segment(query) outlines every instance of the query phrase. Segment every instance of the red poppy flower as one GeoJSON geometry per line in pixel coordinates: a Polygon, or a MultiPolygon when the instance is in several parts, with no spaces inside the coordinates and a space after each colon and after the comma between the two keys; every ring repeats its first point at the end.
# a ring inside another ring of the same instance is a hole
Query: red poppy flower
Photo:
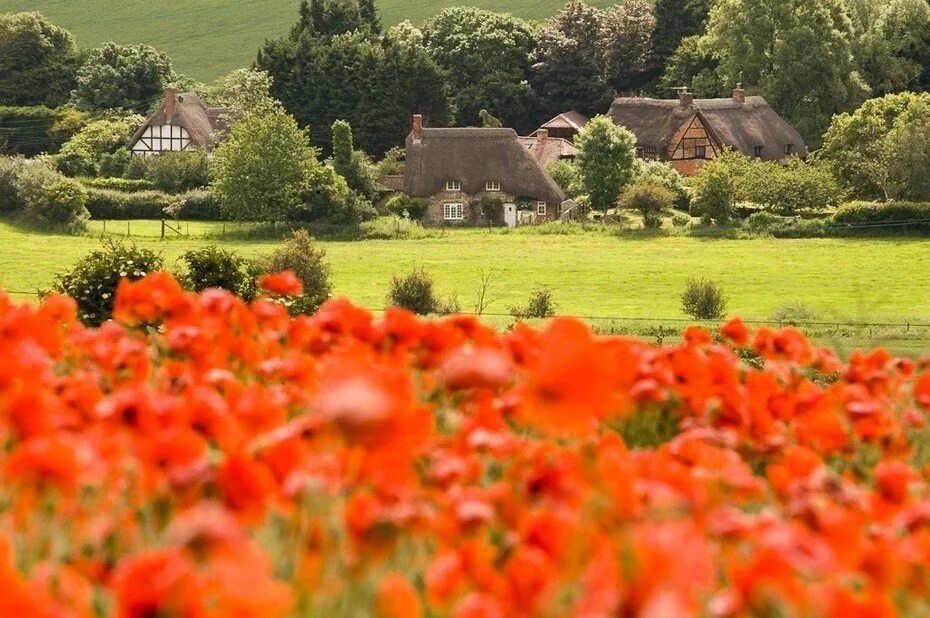
{"type": "Polygon", "coordinates": [[[259,285],[267,292],[276,296],[293,296],[300,295],[303,290],[303,285],[299,278],[295,275],[293,271],[285,271],[280,273],[264,275],[259,278],[259,285]]]}

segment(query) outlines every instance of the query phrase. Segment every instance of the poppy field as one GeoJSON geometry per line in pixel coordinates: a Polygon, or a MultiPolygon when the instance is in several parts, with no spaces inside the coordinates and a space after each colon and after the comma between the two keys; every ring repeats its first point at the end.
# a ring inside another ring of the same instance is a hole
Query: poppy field
{"type": "Polygon", "coordinates": [[[226,292],[186,293],[170,275],[159,273],[120,286],[113,320],[96,330],[79,324],[71,299],[52,295],[38,305],[20,304],[0,294],[0,616],[86,617],[376,616],[380,618],[763,616],[875,617],[930,613],[930,472],[924,426],[930,400],[930,367],[877,350],[842,361],[792,329],[750,331],[737,319],[714,331],[690,327],[676,345],[656,346],[630,338],[594,336],[581,322],[565,319],[499,333],[470,316],[425,321],[399,309],[378,317],[344,300],[331,300],[314,317],[289,317],[286,300],[300,285],[289,272],[263,279],[266,297],[248,305],[226,292]]]}

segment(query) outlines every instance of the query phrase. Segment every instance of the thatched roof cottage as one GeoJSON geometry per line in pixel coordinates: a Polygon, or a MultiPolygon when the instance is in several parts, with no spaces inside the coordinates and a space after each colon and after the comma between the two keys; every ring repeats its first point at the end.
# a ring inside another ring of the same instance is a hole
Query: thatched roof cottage
{"type": "Polygon", "coordinates": [[[219,140],[219,136],[227,125],[230,112],[224,108],[208,107],[196,92],[179,93],[173,89],[166,89],[163,103],[157,110],[137,131],[131,139],[130,148],[135,155],[150,156],[166,152],[186,151],[198,149],[211,150],[219,140]]]}
{"type": "Polygon", "coordinates": [[[809,151],[798,131],[775,112],[764,98],[757,96],[748,96],[739,84],[728,99],[695,99],[686,90],[681,92],[678,99],[662,100],[647,98],[617,98],[613,103],[608,114],[616,124],[624,126],[634,133],[637,139],[637,153],[641,158],[666,160],[683,174],[692,175],[707,161],[717,156],[727,147],[751,157],[765,161],[780,161],[791,155],[806,157],[809,151]]]}
{"type": "Polygon", "coordinates": [[[535,222],[551,221],[559,218],[566,200],[564,193],[533,155],[520,141],[515,130],[502,128],[425,128],[421,116],[417,115],[406,141],[406,157],[404,192],[410,196],[427,198],[429,202],[427,220],[432,223],[491,224],[497,215],[482,211],[482,202],[503,205],[502,222],[513,227],[521,222],[520,211],[527,211],[526,219],[535,222]]]}

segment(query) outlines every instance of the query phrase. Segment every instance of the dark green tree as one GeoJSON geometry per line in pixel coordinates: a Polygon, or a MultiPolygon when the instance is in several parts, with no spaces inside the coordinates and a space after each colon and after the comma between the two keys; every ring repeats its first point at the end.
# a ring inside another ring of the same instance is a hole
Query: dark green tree
{"type": "Polygon", "coordinates": [[[79,107],[90,110],[123,109],[145,113],[158,101],[166,86],[178,79],[168,56],[147,45],[120,45],[110,42],[91,52],[77,74],[77,85],[73,95],[74,101],[79,107]]]}
{"type": "Polygon", "coordinates": [[[491,115],[486,109],[482,109],[479,113],[479,123],[481,127],[488,128],[501,128],[503,125],[501,121],[497,118],[491,115]]]}
{"type": "Polygon", "coordinates": [[[0,13],[0,104],[21,106],[34,105],[59,106],[65,102],[74,86],[76,73],[80,60],[73,37],[70,33],[52,24],[38,13],[0,13]]]}
{"type": "Polygon", "coordinates": [[[299,9],[298,21],[290,33],[292,37],[297,38],[305,34],[325,37],[329,37],[358,30],[376,34],[381,32],[380,18],[372,0],[302,0],[299,9]]]}
{"type": "Polygon", "coordinates": [[[656,0],[655,7],[656,26],[653,36],[653,50],[656,62],[661,66],[665,65],[670,57],[677,51],[683,39],[692,36],[703,34],[705,30],[709,13],[713,0],[656,0]]]}
{"type": "Polygon", "coordinates": [[[350,189],[369,200],[374,199],[377,195],[377,169],[369,157],[364,152],[355,149],[352,129],[350,124],[343,120],[336,120],[331,127],[332,137],[332,165],[336,172],[345,179],[350,189]]]}

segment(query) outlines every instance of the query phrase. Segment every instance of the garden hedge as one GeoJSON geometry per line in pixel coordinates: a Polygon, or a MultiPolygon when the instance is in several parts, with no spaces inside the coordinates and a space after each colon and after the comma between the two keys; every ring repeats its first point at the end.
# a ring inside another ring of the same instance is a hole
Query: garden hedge
{"type": "Polygon", "coordinates": [[[217,221],[222,220],[220,203],[211,191],[194,191],[179,195],[170,195],[155,191],[139,191],[134,193],[89,187],[87,208],[93,219],[127,220],[134,219],[159,219],[168,218],[164,209],[175,202],[185,203],[177,217],[189,220],[217,221]]]}
{"type": "Polygon", "coordinates": [[[885,229],[892,231],[925,231],[930,232],[930,203],[922,202],[908,202],[898,201],[885,203],[875,202],[853,202],[847,203],[840,207],[833,217],[832,225],[837,226],[847,226],[867,230],[871,228],[878,230],[885,229]]]}

